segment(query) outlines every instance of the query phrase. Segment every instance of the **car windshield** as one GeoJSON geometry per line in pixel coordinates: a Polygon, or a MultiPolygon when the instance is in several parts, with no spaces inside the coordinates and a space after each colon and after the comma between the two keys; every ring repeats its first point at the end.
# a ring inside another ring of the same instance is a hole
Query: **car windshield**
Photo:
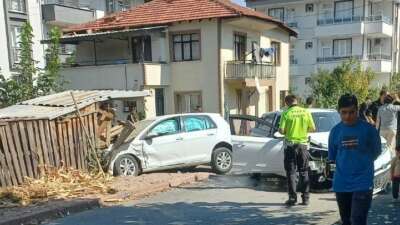
{"type": "Polygon", "coordinates": [[[339,114],[337,112],[331,111],[333,112],[312,112],[312,116],[316,127],[316,132],[328,132],[337,124],[341,121],[339,114]]]}

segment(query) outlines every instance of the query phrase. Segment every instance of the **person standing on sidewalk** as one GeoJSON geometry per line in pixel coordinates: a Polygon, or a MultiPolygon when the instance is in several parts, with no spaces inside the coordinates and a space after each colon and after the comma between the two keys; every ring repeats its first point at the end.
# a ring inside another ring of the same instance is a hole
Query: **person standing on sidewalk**
{"type": "Polygon", "coordinates": [[[392,189],[393,200],[398,200],[399,195],[400,177],[400,150],[398,147],[396,150],[396,156],[397,157],[393,158],[391,165],[391,171],[392,189]]]}
{"type": "Polygon", "coordinates": [[[344,225],[367,225],[367,217],[372,201],[374,169],[374,160],[382,153],[380,137],[377,130],[370,124],[358,118],[358,99],[353,95],[347,94],[340,97],[338,104],[338,110],[342,121],[332,129],[329,136],[328,149],[328,158],[336,164],[333,183],[333,190],[336,194],[336,198],[342,223],[344,225]]]}
{"type": "Polygon", "coordinates": [[[384,104],[384,98],[388,95],[388,91],[384,90],[381,90],[380,92],[379,99],[373,102],[372,102],[368,108],[368,113],[372,115],[372,118],[374,122],[376,122],[377,116],[378,111],[380,107],[384,104]]]}
{"type": "Polygon", "coordinates": [[[296,190],[297,184],[296,180],[297,176],[296,169],[299,173],[299,180],[300,184],[299,188],[302,193],[302,205],[309,205],[309,189],[310,183],[308,174],[309,164],[308,141],[308,132],[312,132],[315,131],[315,125],[311,114],[308,110],[298,106],[297,98],[293,95],[289,95],[285,97],[285,102],[288,108],[281,116],[279,129],[280,133],[285,135],[284,163],[284,167],[286,171],[288,183],[288,189],[289,199],[284,203],[289,206],[297,204],[297,195],[296,190]]]}
{"type": "MultiPolygon", "coordinates": [[[[400,106],[398,105],[393,105],[393,101],[394,101],[393,97],[391,95],[387,95],[384,99],[384,105],[381,106],[378,111],[376,123],[376,128],[380,131],[380,135],[384,137],[386,139],[388,146],[392,153],[392,157],[396,156],[395,155],[396,140],[397,126],[397,115],[399,111],[400,113],[400,106]]],[[[397,101],[398,97],[396,97],[397,101]]]]}

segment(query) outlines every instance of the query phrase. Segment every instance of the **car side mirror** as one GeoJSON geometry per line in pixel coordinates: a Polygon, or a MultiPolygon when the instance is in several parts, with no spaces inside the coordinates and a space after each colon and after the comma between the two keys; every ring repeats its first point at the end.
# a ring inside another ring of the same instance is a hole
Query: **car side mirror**
{"type": "Polygon", "coordinates": [[[154,134],[150,135],[148,135],[144,137],[144,140],[149,141],[150,141],[154,138],[158,136],[154,134]]]}
{"type": "Polygon", "coordinates": [[[273,136],[275,138],[284,138],[285,136],[278,131],[274,133],[273,136]]]}

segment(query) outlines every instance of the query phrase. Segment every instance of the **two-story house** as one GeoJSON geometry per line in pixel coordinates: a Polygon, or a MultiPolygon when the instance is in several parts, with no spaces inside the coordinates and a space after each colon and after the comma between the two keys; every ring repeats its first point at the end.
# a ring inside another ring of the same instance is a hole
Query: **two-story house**
{"type": "MultiPolygon", "coordinates": [[[[10,77],[19,62],[20,40],[21,27],[26,22],[30,22],[33,29],[33,58],[37,61],[40,68],[43,68],[45,64],[45,50],[46,46],[43,46],[40,41],[47,38],[50,30],[53,26],[63,27],[95,20],[109,14],[126,10],[131,7],[150,1],[148,0],[56,0],[0,0],[0,44],[0,71],[6,77],[10,77]]],[[[69,57],[74,50],[74,46],[63,45],[61,49],[60,55],[62,59],[69,57]]]]}
{"type": "MultiPolygon", "coordinates": [[[[87,23],[65,29],[62,44],[76,44],[76,61],[68,68],[63,68],[62,73],[65,79],[70,81],[66,88],[77,89],[121,89],[132,90],[149,89],[154,96],[143,102],[115,102],[120,111],[127,111],[134,106],[145,111],[148,117],[158,115],[199,111],[222,113],[243,113],[259,115],[267,111],[278,109],[281,105],[281,100],[289,89],[289,38],[297,34],[284,24],[265,15],[224,0],[154,0],[140,6],[87,23]],[[267,57],[255,57],[259,52],[259,48],[274,48],[276,53],[267,57]],[[256,62],[252,58],[259,58],[256,62]]],[[[121,119],[125,115],[119,115],[121,119]]]]}
{"type": "Polygon", "coordinates": [[[370,67],[377,75],[373,85],[380,87],[389,83],[392,74],[399,72],[399,0],[298,0],[246,0],[247,6],[281,21],[299,32],[298,39],[293,39],[290,46],[290,78],[293,89],[297,94],[304,95],[310,94],[307,85],[310,80],[310,75],[320,69],[332,69],[344,60],[352,57],[360,60],[364,68],[370,67]]]}

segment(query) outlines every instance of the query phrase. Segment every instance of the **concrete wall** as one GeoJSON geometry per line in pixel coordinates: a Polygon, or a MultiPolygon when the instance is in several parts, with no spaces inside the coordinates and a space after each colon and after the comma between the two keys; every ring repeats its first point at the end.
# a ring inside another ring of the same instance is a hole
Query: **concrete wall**
{"type": "Polygon", "coordinates": [[[6,77],[10,76],[9,68],[10,70],[10,68],[8,56],[8,46],[7,35],[8,29],[6,26],[6,15],[4,14],[4,10],[5,4],[4,6],[4,1],[0,1],[0,48],[0,52],[3,54],[0,54],[0,73],[6,77]]]}

